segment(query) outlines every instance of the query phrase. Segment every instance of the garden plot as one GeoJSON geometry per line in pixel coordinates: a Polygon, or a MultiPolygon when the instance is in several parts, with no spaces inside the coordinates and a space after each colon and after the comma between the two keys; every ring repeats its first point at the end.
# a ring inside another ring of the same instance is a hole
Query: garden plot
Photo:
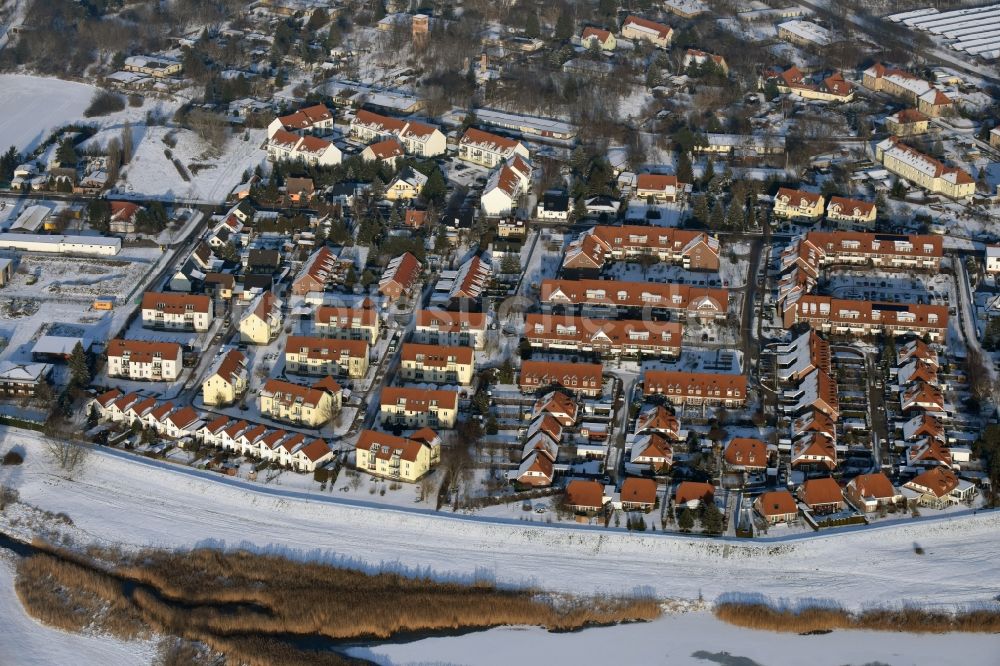
{"type": "Polygon", "coordinates": [[[45,298],[92,301],[97,297],[112,296],[121,299],[127,298],[149,270],[150,264],[142,262],[127,262],[118,260],[23,254],[19,257],[17,268],[10,283],[3,291],[4,298],[45,298]]]}

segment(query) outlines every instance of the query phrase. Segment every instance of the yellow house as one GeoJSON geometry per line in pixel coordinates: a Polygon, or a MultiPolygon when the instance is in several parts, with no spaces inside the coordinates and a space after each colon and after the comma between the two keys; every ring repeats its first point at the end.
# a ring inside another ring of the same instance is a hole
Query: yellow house
{"type": "Polygon", "coordinates": [[[427,177],[419,172],[409,168],[406,168],[393,179],[388,186],[386,191],[385,198],[391,200],[411,200],[419,197],[427,181],[427,177]]]}
{"type": "Polygon", "coordinates": [[[467,385],[472,382],[474,371],[474,353],[471,347],[446,346],[412,343],[402,345],[400,374],[404,380],[416,382],[429,382],[467,385]]]}
{"type": "Polygon", "coordinates": [[[870,227],[874,225],[877,211],[875,203],[866,201],[853,199],[837,196],[832,196],[826,210],[828,220],[839,222],[837,226],[845,226],[870,227]]]}
{"type": "Polygon", "coordinates": [[[615,36],[609,31],[593,27],[586,27],[581,36],[581,44],[585,47],[589,48],[594,44],[604,51],[614,51],[617,44],[615,36]]]}
{"type": "Polygon", "coordinates": [[[989,135],[990,145],[995,148],[1000,148],[1000,127],[996,127],[991,130],[989,135]]]}
{"type": "Polygon", "coordinates": [[[632,15],[627,18],[622,25],[621,36],[626,39],[649,42],[660,48],[667,48],[672,36],[672,30],[669,26],[632,15]]]}
{"type": "Polygon", "coordinates": [[[378,339],[380,328],[378,312],[372,307],[352,308],[348,307],[320,306],[317,310],[314,324],[316,332],[324,337],[354,340],[365,340],[371,345],[378,339]]]}
{"type": "Polygon", "coordinates": [[[819,194],[785,188],[780,188],[775,196],[773,212],[774,216],[786,219],[809,220],[818,220],[823,216],[824,208],[824,197],[819,194]]]}
{"type": "Polygon", "coordinates": [[[260,294],[251,305],[241,319],[239,326],[241,341],[258,345],[267,345],[280,333],[282,324],[281,301],[270,292],[266,291],[260,294]]]}
{"type": "Polygon", "coordinates": [[[425,429],[416,433],[410,439],[372,430],[365,430],[361,432],[356,448],[356,468],[372,475],[410,482],[414,482],[429,472],[440,461],[440,440],[433,431],[425,429]],[[428,433],[426,437],[422,433],[428,433]]]}
{"type": "Polygon", "coordinates": [[[426,390],[397,387],[386,387],[381,391],[380,410],[380,419],[383,424],[415,428],[432,427],[453,428],[457,417],[458,407],[458,392],[443,390],[426,390]]]}
{"type": "Polygon", "coordinates": [[[366,375],[369,365],[368,343],[363,340],[342,340],[302,336],[289,336],[285,348],[286,371],[298,374],[339,376],[346,375],[352,378],[361,378],[366,375]]]}
{"type": "Polygon", "coordinates": [[[248,384],[247,357],[241,352],[236,350],[231,350],[221,358],[212,371],[202,383],[202,397],[204,405],[227,405],[236,402],[247,390],[248,384]]]}
{"type": "Polygon", "coordinates": [[[885,122],[886,130],[890,133],[897,136],[909,136],[925,134],[929,131],[929,119],[927,115],[915,109],[904,109],[886,117],[885,122]]]}
{"type": "Polygon", "coordinates": [[[327,391],[317,388],[307,387],[276,379],[269,379],[259,392],[259,405],[262,416],[312,428],[320,427],[329,421],[340,404],[334,404],[334,397],[327,391]]]}
{"type": "Polygon", "coordinates": [[[933,193],[956,199],[971,197],[975,193],[976,184],[971,175],[959,168],[947,166],[935,159],[899,141],[897,137],[892,136],[879,143],[876,147],[876,159],[889,171],[933,193]]]}

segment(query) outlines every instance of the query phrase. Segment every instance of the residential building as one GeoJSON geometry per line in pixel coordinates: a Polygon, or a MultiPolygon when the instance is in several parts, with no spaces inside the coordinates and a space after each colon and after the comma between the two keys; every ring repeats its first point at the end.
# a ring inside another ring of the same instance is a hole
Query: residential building
{"type": "Polygon", "coordinates": [[[904,484],[903,489],[910,492],[904,494],[917,505],[940,509],[965,501],[970,501],[975,495],[977,491],[974,485],[957,477],[956,473],[952,469],[936,465],[904,484]]]}
{"type": "Polygon", "coordinates": [[[40,385],[48,381],[53,367],[46,363],[18,363],[10,361],[0,361],[0,397],[9,398],[34,396],[40,385]]]}
{"type": "Polygon", "coordinates": [[[268,126],[267,130],[269,139],[276,133],[281,130],[301,135],[308,133],[322,134],[333,128],[334,118],[332,111],[323,104],[319,104],[303,108],[291,114],[275,118],[268,126]]]}
{"type": "Polygon", "coordinates": [[[399,375],[406,381],[469,385],[472,381],[475,369],[474,358],[474,350],[470,347],[462,347],[431,345],[415,343],[404,343],[401,350],[399,375]]]}
{"type": "Polygon", "coordinates": [[[329,247],[323,246],[312,253],[292,283],[291,288],[292,294],[302,296],[312,292],[323,292],[327,287],[344,283],[349,272],[354,263],[347,259],[340,259],[335,251],[329,247]]]}
{"type": "Polygon", "coordinates": [[[842,491],[836,480],[831,477],[806,480],[798,489],[798,498],[804,504],[815,514],[826,514],[835,513],[842,510],[846,507],[842,491]]]}
{"type": "Polygon", "coordinates": [[[268,159],[278,162],[283,161],[300,161],[308,165],[323,166],[332,166],[342,163],[342,152],[338,147],[328,140],[309,135],[302,136],[287,131],[283,129],[279,129],[268,139],[267,146],[268,159]]]}
{"type": "Polygon", "coordinates": [[[282,325],[282,303],[271,291],[265,291],[256,297],[240,319],[239,328],[241,341],[258,345],[266,345],[275,339],[281,331],[282,325]]]}
{"type": "Polygon", "coordinates": [[[623,483],[620,493],[621,508],[626,511],[651,511],[656,507],[657,499],[657,483],[652,479],[633,477],[627,477],[623,483]]]}
{"type": "Polygon", "coordinates": [[[532,174],[532,167],[530,162],[519,154],[515,155],[493,171],[483,191],[480,201],[481,210],[487,217],[499,217],[512,214],[516,210],[518,202],[522,194],[528,193],[531,184],[532,174]]]}
{"type": "Polygon", "coordinates": [[[929,117],[916,109],[911,108],[901,110],[886,117],[885,120],[885,129],[889,134],[901,137],[926,134],[929,130],[929,117]]]}
{"type": "Polygon", "coordinates": [[[285,348],[285,363],[287,371],[295,374],[316,375],[347,376],[351,378],[362,378],[367,374],[369,362],[369,352],[368,343],[363,340],[346,340],[301,336],[288,336],[285,348]]]}
{"type": "Polygon", "coordinates": [[[410,294],[420,278],[422,266],[418,260],[408,251],[389,262],[379,282],[379,292],[385,296],[389,301],[395,301],[406,295],[410,294]]]}
{"type": "Polygon", "coordinates": [[[230,350],[220,357],[202,384],[202,399],[204,404],[210,406],[233,404],[246,393],[248,386],[248,365],[246,356],[238,350],[230,350]]]}
{"type": "Polygon", "coordinates": [[[798,515],[798,508],[794,497],[786,490],[764,492],[753,502],[754,509],[768,524],[773,525],[784,522],[794,522],[798,515]]]}
{"type": "Polygon", "coordinates": [[[946,95],[928,82],[900,69],[889,68],[879,62],[864,71],[862,83],[867,88],[901,98],[916,106],[920,112],[930,117],[940,117],[954,112],[954,102],[946,95]]]}
{"type": "Polygon", "coordinates": [[[860,475],[852,479],[847,485],[844,492],[846,499],[858,510],[869,513],[900,504],[903,500],[903,495],[894,488],[889,478],[882,472],[860,475]]]}
{"type": "Polygon", "coordinates": [[[796,469],[802,469],[832,472],[838,466],[838,454],[834,439],[830,435],[820,432],[809,432],[793,442],[791,453],[791,466],[796,469]]]}
{"type": "Polygon", "coordinates": [[[787,329],[799,322],[809,323],[813,328],[828,333],[861,336],[884,334],[896,336],[911,334],[919,336],[928,335],[932,341],[942,340],[947,330],[948,311],[946,306],[894,303],[885,303],[857,300],[839,299],[827,296],[804,294],[796,300],[789,299],[784,305],[783,323],[787,329]]]}
{"type": "Polygon", "coordinates": [[[912,235],[837,231],[831,232],[811,231],[791,243],[781,256],[781,267],[783,271],[793,267],[802,269],[810,279],[816,279],[822,267],[836,264],[871,265],[879,269],[900,270],[925,269],[935,271],[939,270],[943,252],[943,238],[937,235],[912,235]]]}
{"type": "Polygon", "coordinates": [[[320,428],[331,419],[339,405],[335,404],[330,393],[321,389],[308,387],[277,379],[267,379],[259,393],[259,405],[261,416],[310,428],[320,428]]]}
{"type": "Polygon", "coordinates": [[[545,221],[564,221],[568,220],[571,212],[570,201],[568,194],[561,190],[549,190],[544,193],[537,204],[536,211],[536,218],[545,221]]]}
{"type": "Polygon", "coordinates": [[[797,67],[793,66],[783,70],[775,68],[764,73],[762,83],[773,82],[779,93],[788,94],[807,100],[844,103],[852,101],[854,97],[854,85],[845,80],[841,72],[835,72],[827,76],[808,76],[797,67]]]}
{"type": "Polygon", "coordinates": [[[673,462],[673,443],[665,436],[655,432],[650,433],[640,436],[632,443],[630,451],[629,462],[633,465],[648,467],[652,472],[662,474],[668,471],[673,462]]]}
{"type": "Polygon", "coordinates": [[[692,66],[699,67],[705,67],[709,62],[716,68],[724,74],[728,75],[729,69],[726,59],[722,56],[709,53],[698,49],[688,48],[685,53],[681,65],[684,70],[689,70],[692,66]]]}
{"type": "Polygon", "coordinates": [[[676,322],[662,322],[642,320],[605,320],[566,315],[538,314],[531,313],[526,315],[525,336],[532,347],[544,350],[563,350],[598,353],[606,357],[653,355],[675,357],[680,356],[682,335],[681,324],[676,322]]]}
{"type": "Polygon", "coordinates": [[[614,35],[609,31],[595,27],[586,27],[582,32],[580,40],[582,45],[587,48],[598,48],[604,51],[614,51],[617,45],[617,41],[614,35]]]}
{"type": "Polygon", "coordinates": [[[391,180],[386,189],[385,194],[385,198],[392,201],[408,201],[418,198],[421,194],[427,182],[427,178],[424,174],[409,167],[407,167],[402,170],[391,180]]]}
{"type": "Polygon", "coordinates": [[[742,374],[723,374],[659,370],[646,370],[643,380],[644,395],[662,395],[674,405],[721,405],[727,407],[743,407],[747,398],[747,385],[746,376],[742,374]]]}
{"type": "Polygon", "coordinates": [[[599,314],[618,317],[622,311],[638,311],[649,308],[653,315],[670,312],[704,320],[724,319],[728,311],[729,297],[727,290],[686,285],[589,279],[573,280],[546,279],[541,282],[540,295],[544,311],[560,310],[566,312],[572,312],[579,308],[586,314],[599,314]]]}
{"type": "Polygon", "coordinates": [[[529,393],[556,386],[564,388],[572,392],[592,397],[600,396],[603,391],[603,368],[601,364],[537,361],[528,360],[522,362],[519,375],[519,385],[522,392],[529,393]]]}
{"type": "Polygon", "coordinates": [[[458,155],[459,159],[486,167],[491,169],[505,162],[517,154],[527,160],[530,159],[530,154],[523,142],[470,127],[465,132],[459,142],[458,155]]]}
{"type": "Polygon", "coordinates": [[[485,347],[487,327],[486,314],[473,312],[455,312],[439,309],[417,310],[413,340],[418,343],[451,346],[468,346],[480,351],[485,347]]]}
{"type": "Polygon", "coordinates": [[[183,68],[182,63],[176,60],[159,56],[139,55],[135,55],[126,57],[123,66],[123,70],[127,72],[134,72],[157,78],[164,78],[172,76],[181,72],[183,68]]]}
{"type": "Polygon", "coordinates": [[[562,427],[571,427],[575,425],[578,418],[579,408],[575,400],[562,391],[553,391],[538,399],[534,404],[532,415],[534,420],[543,415],[551,415],[562,427]]]}
{"type": "Polygon", "coordinates": [[[177,293],[145,292],[141,300],[142,326],[148,328],[202,332],[207,331],[214,319],[214,310],[211,298],[205,295],[177,293]]]}
{"type": "Polygon", "coordinates": [[[180,344],[169,342],[152,342],[133,340],[113,339],[107,345],[108,377],[120,377],[137,380],[160,381],[173,381],[177,379],[182,367],[182,350],[180,344]]]}
{"type": "Polygon", "coordinates": [[[378,339],[380,331],[380,322],[378,312],[367,300],[361,307],[347,307],[321,306],[317,308],[314,323],[314,328],[317,334],[323,337],[351,340],[363,340],[373,346],[378,339]]]}
{"type": "Polygon", "coordinates": [[[636,16],[630,14],[622,24],[621,36],[626,39],[648,42],[659,48],[664,49],[668,48],[673,32],[669,26],[636,16]]]}
{"type": "Polygon", "coordinates": [[[990,131],[989,138],[989,142],[992,147],[996,148],[1000,148],[1000,126],[994,128],[990,131]]]}
{"type": "Polygon", "coordinates": [[[369,142],[394,137],[401,143],[408,154],[426,157],[433,157],[446,152],[447,140],[443,133],[437,128],[427,124],[410,120],[387,117],[360,108],[352,120],[350,128],[350,135],[364,142],[369,142]]]}
{"type": "Polygon", "coordinates": [[[424,441],[419,441],[372,430],[362,430],[356,446],[356,468],[376,476],[409,482],[415,482],[428,473],[438,463],[440,456],[440,439],[436,437],[431,442],[437,442],[436,447],[424,441]]]}
{"type": "Polygon", "coordinates": [[[715,488],[711,483],[684,481],[679,483],[675,491],[674,504],[677,509],[684,507],[694,510],[699,508],[703,502],[710,503],[714,501],[714,496],[715,488]]]}
{"type": "MultiPolygon", "coordinates": [[[[287,463],[282,463],[297,471],[311,473],[318,467],[330,461],[335,457],[327,442],[319,437],[306,443],[299,444],[292,450],[287,463]]],[[[301,434],[295,438],[301,438],[301,434]]]]}
{"type": "Polygon", "coordinates": [[[680,183],[675,175],[647,174],[638,174],[636,181],[635,198],[642,200],[652,199],[655,203],[674,202],[680,201],[686,189],[687,185],[680,183]]]}
{"type": "Polygon", "coordinates": [[[826,209],[827,220],[837,222],[838,227],[845,228],[872,228],[876,221],[876,203],[837,196],[832,196],[826,209]]]}
{"type": "Polygon", "coordinates": [[[641,411],[636,421],[635,432],[639,434],[650,432],[658,433],[673,441],[681,441],[681,435],[679,419],[662,405],[652,405],[641,411]]]}
{"type": "Polygon", "coordinates": [[[380,419],[382,424],[386,426],[396,425],[408,428],[453,428],[456,422],[458,409],[458,393],[454,391],[413,389],[397,387],[384,387],[380,397],[380,419]]]}
{"type": "Polygon", "coordinates": [[[810,21],[796,19],[777,24],[778,37],[787,41],[801,46],[824,47],[830,45],[834,40],[833,34],[828,30],[810,21]]]}
{"type": "Polygon", "coordinates": [[[563,262],[564,269],[597,270],[602,268],[610,261],[640,260],[644,257],[654,256],[659,262],[678,264],[689,270],[719,271],[720,263],[720,245],[718,240],[704,232],[667,227],[655,227],[632,225],[614,226],[598,225],[583,233],[567,247],[563,262]]]}
{"type": "Polygon", "coordinates": [[[610,499],[604,492],[604,486],[599,481],[575,479],[567,483],[565,501],[568,508],[578,513],[598,513],[602,511],[610,499]]]}
{"type": "Polygon", "coordinates": [[[964,199],[972,196],[976,190],[976,183],[970,174],[957,167],[948,167],[938,160],[903,143],[893,135],[876,145],[876,158],[886,169],[900,177],[933,193],[956,199],[964,199]]]}
{"type": "Polygon", "coordinates": [[[723,458],[726,468],[733,471],[760,472],[767,469],[769,462],[769,458],[767,446],[763,441],[753,438],[736,437],[732,439],[726,446],[723,452],[723,458]]]}
{"type": "Polygon", "coordinates": [[[132,234],[136,232],[136,224],[139,213],[143,210],[140,206],[131,202],[123,201],[110,201],[111,211],[111,215],[108,223],[110,233],[123,234],[132,234]]]}
{"type": "Polygon", "coordinates": [[[382,162],[394,169],[397,161],[405,156],[405,152],[401,143],[395,138],[390,138],[367,145],[361,153],[362,160],[366,162],[377,161],[382,162]]]}
{"type": "Polygon", "coordinates": [[[781,187],[774,198],[773,216],[781,218],[802,221],[816,221],[822,218],[824,210],[825,201],[823,196],[819,194],[781,187]]]}

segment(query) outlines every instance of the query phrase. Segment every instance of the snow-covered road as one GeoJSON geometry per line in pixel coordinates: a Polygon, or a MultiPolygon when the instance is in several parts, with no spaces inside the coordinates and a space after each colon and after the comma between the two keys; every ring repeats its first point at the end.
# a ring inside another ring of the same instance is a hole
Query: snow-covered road
{"type": "MultiPolygon", "coordinates": [[[[0,451],[22,442],[29,454],[22,469],[0,468],[0,482],[18,487],[23,502],[71,516],[80,539],[135,546],[184,547],[242,547],[375,569],[383,568],[465,579],[478,576],[513,585],[529,584],[565,592],[627,592],[638,589],[664,597],[712,600],[725,593],[755,594],[798,599],[831,599],[852,607],[907,601],[939,605],[985,602],[1000,594],[1000,559],[994,555],[1000,542],[1000,514],[996,513],[868,531],[837,533],[786,543],[723,542],[586,528],[562,529],[526,524],[457,520],[450,516],[354,506],[261,493],[125,458],[101,454],[91,454],[84,471],[71,481],[55,475],[34,433],[4,429],[0,431],[0,451]],[[915,543],[923,547],[924,555],[915,554],[915,543]]],[[[22,513],[16,508],[0,514],[0,526],[15,534],[27,528],[10,522],[22,513]]]]}

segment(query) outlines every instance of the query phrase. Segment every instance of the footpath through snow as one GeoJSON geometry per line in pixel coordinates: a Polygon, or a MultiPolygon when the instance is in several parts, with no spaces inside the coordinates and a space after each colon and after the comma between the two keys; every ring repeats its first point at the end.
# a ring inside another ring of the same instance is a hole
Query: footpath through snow
{"type": "MultiPolygon", "coordinates": [[[[72,481],[55,474],[36,433],[0,428],[0,451],[21,443],[28,453],[24,466],[0,469],[0,483],[18,488],[22,502],[71,517],[77,543],[93,541],[135,547],[190,548],[200,546],[249,549],[360,567],[368,570],[385,569],[460,579],[485,578],[509,585],[533,585],[558,592],[642,592],[666,598],[713,600],[724,594],[766,595],[773,598],[834,601],[853,608],[868,604],[914,603],[945,606],[988,602],[1000,595],[1000,559],[993,556],[1000,544],[1000,512],[937,521],[919,522],[874,531],[834,532],[808,539],[778,543],[764,543],[674,538],[591,528],[567,529],[480,520],[458,520],[451,516],[349,505],[260,492],[128,457],[100,452],[92,454],[72,481]]],[[[15,507],[0,514],[0,529],[30,537],[26,509],[15,507]]]]}

